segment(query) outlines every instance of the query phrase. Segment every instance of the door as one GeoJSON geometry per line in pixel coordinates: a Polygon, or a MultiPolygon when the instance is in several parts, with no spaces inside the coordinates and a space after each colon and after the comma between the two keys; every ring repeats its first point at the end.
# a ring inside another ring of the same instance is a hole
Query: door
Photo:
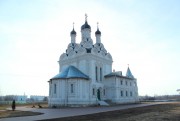
{"type": "Polygon", "coordinates": [[[97,92],[97,96],[98,100],[101,100],[100,91],[100,89],[98,89],[97,92]]]}

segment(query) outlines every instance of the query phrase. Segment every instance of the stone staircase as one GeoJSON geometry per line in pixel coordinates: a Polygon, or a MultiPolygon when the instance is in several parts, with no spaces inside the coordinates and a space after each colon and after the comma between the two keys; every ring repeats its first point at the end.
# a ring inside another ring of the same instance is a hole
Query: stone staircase
{"type": "Polygon", "coordinates": [[[98,104],[101,106],[108,106],[110,105],[106,102],[102,100],[98,100],[98,104]]]}

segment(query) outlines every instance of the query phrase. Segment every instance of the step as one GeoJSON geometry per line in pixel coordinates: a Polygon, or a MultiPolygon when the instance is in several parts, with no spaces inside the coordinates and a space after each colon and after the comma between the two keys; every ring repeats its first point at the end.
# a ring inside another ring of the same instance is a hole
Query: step
{"type": "Polygon", "coordinates": [[[109,106],[109,104],[104,101],[98,101],[98,104],[102,106],[109,106]]]}

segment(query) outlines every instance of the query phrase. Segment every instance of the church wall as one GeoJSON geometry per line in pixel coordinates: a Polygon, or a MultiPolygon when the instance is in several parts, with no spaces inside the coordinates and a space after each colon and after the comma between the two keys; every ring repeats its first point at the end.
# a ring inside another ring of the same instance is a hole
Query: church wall
{"type": "Polygon", "coordinates": [[[70,62],[72,63],[65,64],[61,64],[59,68],[59,72],[63,71],[65,69],[69,66],[71,65],[77,67],[78,69],[77,62],[70,62]]]}
{"type": "Polygon", "coordinates": [[[115,98],[115,91],[114,84],[115,86],[115,81],[113,77],[110,78],[107,79],[106,78],[103,82],[106,89],[106,98],[111,100],[111,99],[115,98]]]}
{"type": "Polygon", "coordinates": [[[108,77],[110,78],[106,78],[104,82],[105,88],[107,88],[106,95],[107,95],[107,99],[110,99],[112,102],[117,103],[125,103],[132,102],[130,103],[138,101],[137,86],[133,84],[136,80],[122,78],[116,77],[108,77]],[[113,95],[111,94],[114,93],[113,95]]]}
{"type": "Polygon", "coordinates": [[[112,72],[112,64],[106,64],[105,67],[104,71],[104,75],[106,75],[112,72]]]}
{"type": "Polygon", "coordinates": [[[103,79],[104,81],[104,76],[106,73],[110,73],[111,72],[111,68],[110,65],[103,61],[104,60],[99,61],[99,59],[96,59],[92,60],[88,60],[89,65],[88,63],[87,69],[89,73],[88,74],[91,79],[92,79],[93,83],[99,82],[97,83],[102,83],[103,79]],[[102,74],[100,78],[100,67],[102,70],[101,69],[102,73],[101,71],[102,74]],[[96,66],[97,68],[97,81],[96,78],[96,66]]]}
{"type": "Polygon", "coordinates": [[[48,96],[50,96],[49,102],[48,102],[50,107],[57,106],[55,107],[64,106],[70,106],[87,105],[91,105],[96,103],[95,100],[91,100],[90,86],[90,82],[89,80],[79,79],[70,79],[66,80],[61,79],[57,80],[53,80],[50,84],[51,91],[49,92],[52,93],[48,96]],[[56,87],[56,92],[54,92],[55,88],[54,84],[58,85],[56,87]],[[71,86],[73,83],[73,90],[71,90],[71,86]]]}
{"type": "Polygon", "coordinates": [[[84,59],[82,60],[80,60],[79,63],[79,68],[77,68],[85,74],[87,74],[86,68],[87,68],[86,64],[86,60],[84,59]]]}
{"type": "MultiPolygon", "coordinates": [[[[105,57],[101,56],[94,55],[90,53],[86,53],[82,55],[79,55],[75,56],[68,60],[63,60],[59,61],[60,67],[60,69],[61,71],[66,68],[70,65],[72,65],[76,67],[81,71],[87,75],[94,81],[95,79],[95,67],[97,66],[99,68],[101,67],[102,69],[102,81],[104,76],[104,75],[108,74],[112,72],[112,60],[107,60],[105,57]]],[[[98,76],[98,80],[100,80],[100,76],[98,76]]],[[[99,71],[99,69],[97,70],[99,71]]]]}

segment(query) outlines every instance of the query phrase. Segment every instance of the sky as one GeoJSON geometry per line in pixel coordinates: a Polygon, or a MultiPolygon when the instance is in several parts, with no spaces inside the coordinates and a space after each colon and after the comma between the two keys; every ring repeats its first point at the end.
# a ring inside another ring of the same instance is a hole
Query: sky
{"type": "Polygon", "coordinates": [[[125,75],[128,65],[128,63],[132,73],[137,80],[139,95],[143,96],[148,95],[152,96],[157,95],[171,95],[178,94],[176,90],[180,88],[180,36],[180,0],[105,0],[24,0],[0,0],[0,95],[25,95],[49,95],[48,83],[49,79],[59,73],[59,68],[58,61],[60,56],[66,49],[70,41],[70,33],[73,27],[73,21],[75,30],[77,33],[77,42],[78,44],[81,40],[80,26],[84,24],[86,12],[88,16],[87,21],[91,27],[91,36],[95,44],[95,32],[97,28],[97,22],[99,22],[99,28],[101,32],[101,41],[107,50],[113,56],[113,69],[120,71],[125,75]]]}

